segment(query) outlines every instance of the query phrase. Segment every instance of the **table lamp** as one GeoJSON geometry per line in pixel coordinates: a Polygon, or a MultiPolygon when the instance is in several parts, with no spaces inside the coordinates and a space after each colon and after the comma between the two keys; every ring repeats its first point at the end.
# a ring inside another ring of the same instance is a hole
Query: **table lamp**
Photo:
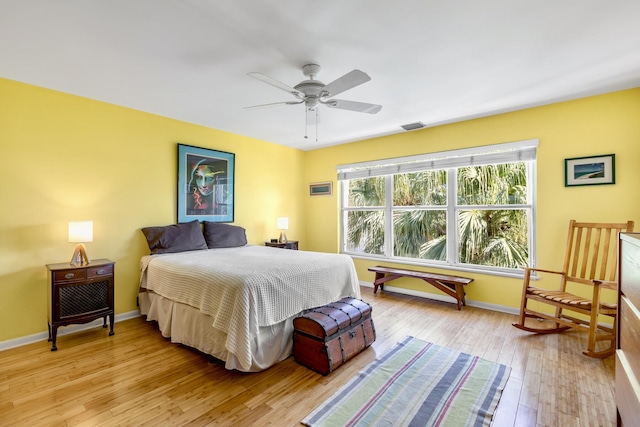
{"type": "Polygon", "coordinates": [[[288,229],[288,217],[278,217],[277,220],[277,228],[281,230],[281,233],[279,239],[279,243],[287,243],[287,239],[285,231],[286,230],[288,229]]]}
{"type": "Polygon", "coordinates": [[[93,221],[74,221],[68,223],[68,241],[71,242],[78,243],[71,259],[70,265],[79,266],[88,265],[90,261],[87,255],[84,243],[93,241],[93,221]]]}

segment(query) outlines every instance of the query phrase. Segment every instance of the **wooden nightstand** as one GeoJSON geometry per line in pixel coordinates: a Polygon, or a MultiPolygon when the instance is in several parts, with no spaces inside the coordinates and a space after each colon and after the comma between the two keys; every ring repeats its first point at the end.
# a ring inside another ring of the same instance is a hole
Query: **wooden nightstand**
{"type": "Polygon", "coordinates": [[[271,242],[265,242],[265,246],[272,247],[283,248],[285,249],[298,250],[298,241],[294,241],[290,240],[285,243],[271,242]]]}
{"type": "Polygon", "coordinates": [[[48,292],[48,323],[49,339],[52,343],[51,351],[57,351],[56,340],[58,327],[89,322],[99,318],[104,318],[103,328],[107,328],[107,316],[110,321],[110,335],[114,335],[114,262],[107,259],[98,259],[85,266],[74,266],[67,263],[50,264],[46,266],[50,272],[50,278],[48,292]]]}

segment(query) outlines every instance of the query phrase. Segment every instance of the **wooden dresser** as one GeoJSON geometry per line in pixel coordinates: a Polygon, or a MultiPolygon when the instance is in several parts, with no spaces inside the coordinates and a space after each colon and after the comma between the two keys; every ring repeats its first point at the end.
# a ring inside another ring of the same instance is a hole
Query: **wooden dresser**
{"type": "Polygon", "coordinates": [[[617,330],[618,335],[616,356],[615,379],[615,397],[618,416],[618,425],[630,427],[640,425],[640,270],[640,233],[621,233],[619,240],[619,254],[620,258],[619,267],[618,323],[617,330]]]}

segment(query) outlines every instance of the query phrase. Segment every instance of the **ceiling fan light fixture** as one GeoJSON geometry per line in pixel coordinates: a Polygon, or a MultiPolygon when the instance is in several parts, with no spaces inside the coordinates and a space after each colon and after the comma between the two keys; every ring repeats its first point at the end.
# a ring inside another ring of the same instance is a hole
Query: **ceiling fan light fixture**
{"type": "Polygon", "coordinates": [[[307,98],[305,101],[305,105],[308,111],[309,110],[315,110],[318,104],[318,98],[314,97],[307,97],[307,98]]]}
{"type": "Polygon", "coordinates": [[[404,124],[406,125],[401,125],[401,126],[404,130],[409,131],[420,129],[425,127],[425,125],[423,123],[419,122],[413,122],[415,123],[404,124]]]}

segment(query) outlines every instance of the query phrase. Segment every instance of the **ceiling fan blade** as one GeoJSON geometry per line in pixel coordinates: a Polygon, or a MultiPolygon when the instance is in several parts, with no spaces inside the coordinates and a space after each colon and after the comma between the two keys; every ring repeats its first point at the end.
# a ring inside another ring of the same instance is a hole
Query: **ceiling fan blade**
{"type": "Polygon", "coordinates": [[[287,85],[277,80],[263,74],[256,72],[251,72],[247,74],[250,75],[249,76],[266,83],[289,93],[297,97],[303,97],[304,95],[300,92],[294,88],[287,85]]]}
{"type": "Polygon", "coordinates": [[[325,103],[328,107],[341,109],[372,114],[375,114],[380,111],[383,106],[380,105],[344,100],[337,99],[333,99],[325,103]]]}
{"type": "Polygon", "coordinates": [[[293,105],[300,104],[304,102],[305,101],[302,100],[298,101],[289,101],[272,103],[256,105],[252,106],[243,107],[244,109],[248,109],[265,107],[279,105],[293,105]]]}
{"type": "Polygon", "coordinates": [[[357,86],[372,79],[365,73],[359,70],[355,69],[350,72],[337,79],[323,87],[322,91],[328,93],[327,97],[332,97],[337,95],[347,90],[357,86]]]}

